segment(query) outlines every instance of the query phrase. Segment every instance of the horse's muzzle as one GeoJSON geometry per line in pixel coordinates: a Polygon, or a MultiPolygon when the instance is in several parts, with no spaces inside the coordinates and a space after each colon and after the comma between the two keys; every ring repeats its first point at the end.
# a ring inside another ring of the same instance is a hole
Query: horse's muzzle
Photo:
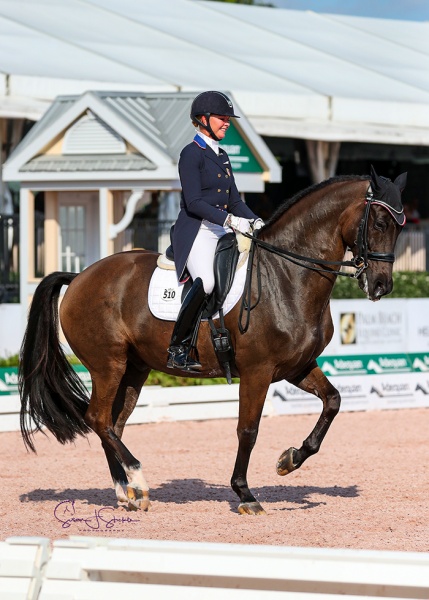
{"type": "Polygon", "coordinates": [[[363,273],[359,281],[359,285],[367,296],[367,298],[375,302],[391,292],[393,288],[393,283],[391,275],[389,276],[382,274],[375,275],[371,277],[372,274],[363,273]]]}

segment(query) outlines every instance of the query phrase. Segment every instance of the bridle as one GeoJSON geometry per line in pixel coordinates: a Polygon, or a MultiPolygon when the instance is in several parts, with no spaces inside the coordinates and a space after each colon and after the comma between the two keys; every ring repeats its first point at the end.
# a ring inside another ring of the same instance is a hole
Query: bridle
{"type": "MultiPolygon", "coordinates": [[[[241,305],[239,321],[239,328],[242,334],[248,329],[250,317],[250,311],[259,303],[261,292],[260,270],[259,259],[257,262],[258,298],[254,305],[250,306],[254,258],[258,248],[262,248],[285,259],[301,267],[314,271],[359,279],[368,267],[368,260],[394,263],[395,259],[394,253],[374,252],[369,251],[368,240],[368,225],[371,206],[375,199],[370,185],[365,195],[365,209],[358,228],[357,236],[354,246],[358,249],[352,260],[334,261],[308,257],[300,255],[258,239],[256,235],[242,234],[252,241],[250,250],[244,291],[241,305]],[[246,326],[241,326],[243,310],[247,311],[246,326]],[[355,272],[346,272],[338,270],[338,267],[352,267],[355,272]]],[[[377,199],[377,204],[381,203],[377,199]]]]}
{"type": "MultiPolygon", "coordinates": [[[[371,205],[374,200],[373,193],[370,186],[366,194],[365,201],[365,210],[358,229],[357,240],[356,239],[357,252],[353,261],[357,271],[351,275],[352,277],[359,278],[363,271],[368,268],[368,260],[387,262],[394,263],[395,259],[394,253],[369,252],[368,247],[368,224],[371,205]]],[[[344,275],[344,273],[339,273],[340,275],[344,275]]]]}

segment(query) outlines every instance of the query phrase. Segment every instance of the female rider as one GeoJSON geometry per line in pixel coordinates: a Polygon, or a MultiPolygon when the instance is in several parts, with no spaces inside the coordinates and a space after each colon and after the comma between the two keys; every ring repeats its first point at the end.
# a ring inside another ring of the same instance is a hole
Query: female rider
{"type": "Polygon", "coordinates": [[[168,367],[192,370],[201,368],[201,364],[189,356],[192,335],[196,321],[200,318],[207,296],[213,291],[214,285],[213,261],[218,239],[232,230],[247,233],[253,229],[260,229],[264,224],[242,200],[237,189],[227,153],[219,147],[219,141],[223,139],[229,127],[231,118],[236,118],[231,100],[223,93],[216,91],[207,91],[198,95],[192,103],[190,117],[198,132],[191,143],[182,150],[179,161],[179,173],[182,189],[180,211],[174,227],[172,240],[175,264],[179,281],[186,280],[186,269],[194,282],[183,302],[173,332],[169,348],[168,367]]]}

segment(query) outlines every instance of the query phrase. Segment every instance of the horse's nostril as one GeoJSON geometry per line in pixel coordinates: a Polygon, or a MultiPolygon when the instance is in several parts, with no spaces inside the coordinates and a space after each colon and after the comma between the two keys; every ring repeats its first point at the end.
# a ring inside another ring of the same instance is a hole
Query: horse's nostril
{"type": "Polygon", "coordinates": [[[375,299],[379,299],[380,298],[387,293],[387,291],[383,283],[379,281],[377,281],[374,287],[374,291],[373,295],[375,299]]]}

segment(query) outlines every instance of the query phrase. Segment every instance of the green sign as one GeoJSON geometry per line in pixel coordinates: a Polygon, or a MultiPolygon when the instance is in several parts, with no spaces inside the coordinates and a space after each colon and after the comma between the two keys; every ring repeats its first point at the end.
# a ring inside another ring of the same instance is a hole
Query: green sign
{"type": "Polygon", "coordinates": [[[18,369],[15,367],[2,367],[0,370],[0,395],[14,395],[18,393],[18,369]]]}
{"type": "Polygon", "coordinates": [[[252,152],[248,145],[239,132],[237,128],[231,120],[231,124],[221,146],[227,153],[230,159],[234,172],[253,173],[259,173],[263,172],[263,169],[252,152]]]}
{"type": "MultiPolygon", "coordinates": [[[[13,395],[18,395],[18,367],[0,367],[0,396],[13,395]]],[[[74,369],[85,386],[90,392],[92,388],[92,381],[89,372],[81,365],[73,365],[73,369],[74,369]]]]}
{"type": "Polygon", "coordinates": [[[318,364],[326,376],[341,375],[365,375],[382,374],[413,373],[429,372],[429,353],[412,353],[408,354],[390,354],[368,355],[360,355],[336,357],[332,356],[322,356],[317,359],[318,364]]]}
{"type": "Polygon", "coordinates": [[[92,380],[90,374],[86,368],[82,365],[73,365],[73,368],[78,375],[80,379],[87,389],[90,391],[92,390],[92,380]]]}

